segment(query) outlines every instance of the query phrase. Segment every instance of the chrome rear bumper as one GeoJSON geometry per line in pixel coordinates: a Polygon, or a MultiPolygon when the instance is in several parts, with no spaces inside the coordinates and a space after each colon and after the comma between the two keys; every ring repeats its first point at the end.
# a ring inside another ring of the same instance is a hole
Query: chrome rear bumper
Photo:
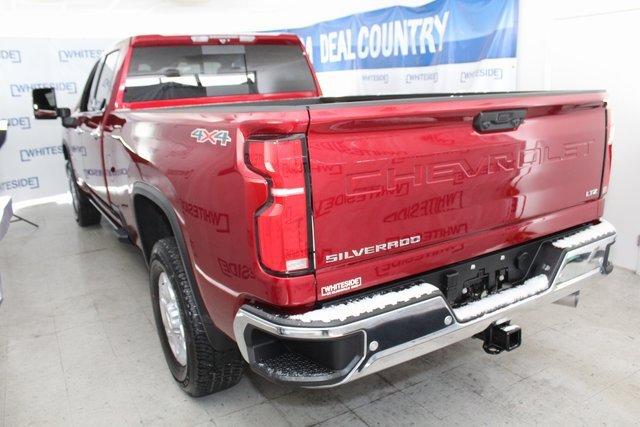
{"type": "MultiPolygon", "coordinates": [[[[265,312],[255,307],[245,305],[237,313],[234,324],[235,336],[242,355],[254,370],[273,381],[307,387],[329,387],[336,386],[405,362],[480,333],[500,319],[509,319],[518,312],[556,301],[581,290],[588,278],[606,272],[609,248],[615,241],[616,234],[614,229],[598,229],[601,235],[587,233],[590,227],[582,231],[584,239],[564,240],[564,247],[551,248],[551,252],[558,251],[557,268],[549,270],[548,287],[531,296],[515,297],[512,303],[486,310],[477,317],[463,321],[438,290],[404,304],[338,322],[305,322],[265,312]],[[283,347],[299,349],[307,356],[315,345],[310,357],[286,356],[273,365],[263,356],[283,347]],[[312,361],[314,352],[324,355],[333,350],[339,355],[331,360],[337,367],[319,367],[312,361]],[[304,366],[306,360],[312,367],[304,366]]],[[[544,272],[548,266],[542,261],[540,267],[544,272]]]]}

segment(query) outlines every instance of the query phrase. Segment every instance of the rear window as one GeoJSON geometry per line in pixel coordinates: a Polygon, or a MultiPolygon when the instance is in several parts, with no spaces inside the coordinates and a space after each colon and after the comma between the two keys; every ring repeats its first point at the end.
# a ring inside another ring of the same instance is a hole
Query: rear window
{"type": "Polygon", "coordinates": [[[279,45],[249,45],[245,46],[231,45],[222,46],[202,45],[200,46],[163,46],[134,48],[125,85],[124,101],[129,102],[222,96],[229,95],[266,94],[307,91],[315,91],[315,84],[312,74],[299,46],[279,45]]]}

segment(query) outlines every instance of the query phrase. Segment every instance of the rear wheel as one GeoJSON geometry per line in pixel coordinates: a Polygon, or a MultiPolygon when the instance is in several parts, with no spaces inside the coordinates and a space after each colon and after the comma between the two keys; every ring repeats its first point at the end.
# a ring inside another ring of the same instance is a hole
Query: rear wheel
{"type": "Polygon", "coordinates": [[[67,160],[66,165],[66,169],[69,187],[72,198],[72,206],[73,204],[75,218],[78,224],[83,227],[99,224],[100,223],[101,215],[99,211],[92,205],[87,196],[77,185],[76,178],[70,160],[67,160]]]}
{"type": "Polygon", "coordinates": [[[187,278],[175,239],[170,237],[159,240],[153,247],[150,258],[150,281],[152,301],[156,325],[167,363],[175,379],[186,393],[195,397],[202,396],[220,391],[237,384],[242,377],[244,362],[238,350],[218,351],[212,347],[205,332],[203,322],[196,305],[196,300],[187,278]]]}

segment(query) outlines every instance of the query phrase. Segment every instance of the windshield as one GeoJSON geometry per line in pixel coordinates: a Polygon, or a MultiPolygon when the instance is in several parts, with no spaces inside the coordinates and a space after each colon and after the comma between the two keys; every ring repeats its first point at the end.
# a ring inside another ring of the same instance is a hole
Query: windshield
{"type": "Polygon", "coordinates": [[[243,45],[163,46],[134,48],[125,85],[124,101],[127,102],[239,95],[315,91],[315,84],[312,74],[299,46],[265,45],[243,45]]]}

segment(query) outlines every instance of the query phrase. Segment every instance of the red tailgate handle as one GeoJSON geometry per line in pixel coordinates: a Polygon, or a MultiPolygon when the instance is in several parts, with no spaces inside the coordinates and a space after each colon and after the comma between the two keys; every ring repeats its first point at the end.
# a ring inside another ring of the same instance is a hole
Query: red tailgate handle
{"type": "Polygon", "coordinates": [[[487,111],[479,113],[474,119],[473,126],[476,131],[480,133],[484,133],[515,130],[524,122],[526,114],[526,109],[515,109],[513,110],[487,111]]]}

